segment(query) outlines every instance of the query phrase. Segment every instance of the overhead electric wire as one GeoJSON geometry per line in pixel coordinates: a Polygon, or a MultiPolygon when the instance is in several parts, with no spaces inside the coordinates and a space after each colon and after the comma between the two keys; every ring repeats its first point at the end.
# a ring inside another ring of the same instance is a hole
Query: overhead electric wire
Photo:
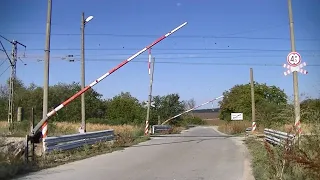
{"type": "MultiPolygon", "coordinates": [[[[167,55],[165,54],[156,54],[156,56],[160,59],[218,59],[231,58],[229,59],[236,58],[264,58],[277,57],[281,58],[284,56],[280,55],[268,55],[249,55],[229,56],[198,56],[194,54],[184,54],[184,56],[161,57],[167,55]]],[[[101,59],[105,60],[109,60],[114,59],[115,61],[117,57],[114,57],[110,58],[110,56],[119,56],[119,58],[123,58],[120,56],[125,56],[128,54],[121,54],[105,55],[101,55],[95,54],[97,55],[87,55],[87,57],[91,57],[88,59],[94,59],[98,60],[101,59]],[[95,56],[100,56],[100,58],[92,58],[95,56]]],[[[50,57],[54,59],[60,59],[64,60],[73,59],[79,58],[80,55],[73,55],[70,57],[67,56],[69,55],[54,55],[50,57]]],[[[28,56],[24,56],[24,58],[33,58],[40,59],[43,57],[40,55],[26,55],[28,56]]],[[[303,56],[306,57],[320,57],[320,54],[307,54],[303,56]]],[[[136,59],[142,59],[142,57],[138,58],[136,59]]]]}
{"type": "MultiPolygon", "coordinates": [[[[160,56],[158,55],[195,55],[204,54],[204,52],[191,52],[193,53],[187,52],[163,52],[159,53],[159,52],[154,55],[160,56]]],[[[225,52],[214,52],[214,54],[240,54],[251,53],[258,54],[262,54],[265,52],[254,51],[246,52],[242,51],[238,52],[232,52],[234,51],[229,52],[223,51],[225,52]]],[[[127,53],[123,53],[119,52],[121,53],[116,53],[98,54],[88,54],[87,52],[86,56],[103,56],[118,55],[122,55],[127,56],[132,54],[127,53]]],[[[59,56],[63,56],[72,55],[73,57],[77,56],[80,56],[80,54],[74,54],[70,53],[72,54],[64,54],[59,56]]],[[[42,56],[42,53],[41,55],[35,54],[30,54],[27,56],[42,56]]],[[[310,52],[307,53],[314,55],[316,53],[310,52]]],[[[303,56],[307,55],[305,54],[305,52],[303,56]]],[[[320,54],[320,50],[318,53],[320,54]]],[[[56,56],[58,55],[53,55],[56,56]]],[[[262,56],[264,56],[263,54],[262,56]]]]}
{"type": "MultiPolygon", "coordinates": [[[[4,53],[5,53],[7,58],[8,58],[8,59],[11,64],[11,60],[3,44],[1,40],[0,39],[0,43],[4,53]]],[[[8,40],[6,38],[0,35],[0,37],[5,38],[3,39],[8,40]]]]}
{"type": "MultiPolygon", "coordinates": [[[[242,52],[214,52],[214,54],[210,54],[210,55],[219,54],[231,54],[234,56],[230,58],[239,58],[247,56],[248,55],[243,55],[246,53],[251,54],[253,53],[255,56],[250,55],[250,57],[283,57],[283,55],[276,55],[264,54],[264,52],[245,52],[241,51],[242,52]],[[239,54],[241,55],[236,55],[239,54]]],[[[183,56],[177,56],[177,58],[198,58],[200,57],[196,55],[206,55],[202,52],[192,52],[194,53],[186,52],[163,52],[159,53],[155,53],[155,55],[159,57],[169,55],[185,55],[183,56]]],[[[95,57],[100,56],[104,57],[117,56],[128,56],[132,54],[124,53],[116,53],[96,54],[88,54],[87,52],[86,57],[95,57]]],[[[58,54],[52,55],[49,57],[54,58],[65,58],[63,59],[70,58],[75,58],[80,57],[80,54],[77,54],[68,53],[64,54],[58,54]]],[[[320,57],[320,50],[319,53],[309,52],[303,54],[304,57],[320,57]]],[[[22,57],[24,58],[43,58],[42,54],[28,54],[24,56],[22,57]]],[[[214,57],[210,56],[213,58],[217,58],[218,57],[214,57]]],[[[2,58],[1,55],[0,58],[2,58]]],[[[174,58],[176,57],[171,57],[174,58]]]]}
{"type": "Polygon", "coordinates": [[[6,62],[4,59],[3,61],[0,65],[0,67],[6,62]]]}
{"type": "MultiPolygon", "coordinates": [[[[217,51],[221,50],[222,51],[251,51],[270,52],[287,52],[291,50],[287,49],[251,49],[241,48],[237,49],[227,48],[155,48],[152,50],[157,51],[199,51],[210,51],[212,50],[217,51]]],[[[112,50],[116,51],[120,50],[133,50],[131,51],[138,50],[135,48],[86,48],[86,52],[88,50],[93,50],[97,51],[102,50],[112,50]]],[[[51,48],[51,50],[69,51],[72,50],[80,50],[80,48],[51,48]]],[[[309,50],[305,49],[305,50],[302,49],[298,51],[300,52],[307,51],[315,51],[320,52],[320,50],[309,50]]],[[[31,50],[43,50],[43,48],[35,48],[33,49],[28,49],[31,50]]]]}
{"type": "MultiPolygon", "coordinates": [[[[276,66],[281,67],[284,65],[282,64],[270,63],[266,64],[262,63],[227,63],[209,62],[194,62],[176,61],[157,61],[154,63],[159,64],[170,64],[189,65],[215,65],[234,66],[276,66]]],[[[120,60],[110,59],[86,59],[87,62],[120,62],[120,60]]],[[[132,63],[147,63],[147,61],[139,60],[134,60],[136,61],[132,61],[132,63]]],[[[307,65],[312,67],[315,66],[320,66],[320,64],[309,64],[307,65]]],[[[79,61],[81,60],[75,59],[71,62],[75,61],[79,61]]],[[[67,60],[61,60],[61,58],[59,61],[69,61],[67,60]]],[[[161,59],[160,57],[159,59],[161,59]]],[[[173,57],[172,59],[174,59],[173,57]]],[[[59,60],[55,60],[57,61],[59,60]]]]}
{"type": "MultiPolygon", "coordinates": [[[[205,35],[177,35],[172,37],[173,38],[192,38],[211,39],[239,39],[258,40],[290,40],[290,38],[278,37],[256,37],[236,36],[225,36],[205,35]]],[[[137,38],[153,38],[159,36],[157,35],[152,35],[132,34],[122,34],[102,33],[86,33],[86,36],[105,36],[118,37],[137,38]]],[[[80,36],[80,33],[53,33],[50,35],[55,36],[80,36]]],[[[20,32],[22,33],[1,33],[4,34],[23,35],[46,35],[43,33],[24,33],[20,32]]],[[[320,41],[320,39],[308,38],[298,38],[295,40],[302,41],[320,41]]]]}
{"type": "Polygon", "coordinates": [[[8,66],[0,75],[0,77],[8,70],[10,66],[8,66]]]}

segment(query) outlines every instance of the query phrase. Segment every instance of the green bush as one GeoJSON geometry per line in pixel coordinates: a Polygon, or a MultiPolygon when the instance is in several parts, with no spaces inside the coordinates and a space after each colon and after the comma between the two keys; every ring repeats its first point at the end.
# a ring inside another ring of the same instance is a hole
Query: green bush
{"type": "Polygon", "coordinates": [[[185,127],[189,125],[205,125],[206,123],[206,122],[202,120],[203,119],[196,117],[192,117],[188,116],[181,119],[177,120],[174,120],[170,121],[170,125],[177,126],[181,126],[185,127]]]}

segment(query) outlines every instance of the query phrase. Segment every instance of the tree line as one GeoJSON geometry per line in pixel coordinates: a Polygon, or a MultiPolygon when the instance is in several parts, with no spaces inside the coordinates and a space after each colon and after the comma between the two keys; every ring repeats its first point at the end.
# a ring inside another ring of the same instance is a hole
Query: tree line
{"type": "MultiPolygon", "coordinates": [[[[111,98],[105,98],[99,93],[93,89],[91,89],[85,93],[86,109],[86,116],[87,122],[98,123],[102,123],[114,125],[125,124],[144,124],[146,117],[146,109],[145,102],[141,102],[128,92],[122,92],[111,98]]],[[[293,106],[285,92],[278,87],[261,83],[254,82],[256,110],[256,119],[258,123],[267,126],[276,123],[284,123],[293,122],[293,106]]],[[[223,93],[224,97],[219,103],[219,116],[221,120],[230,120],[231,112],[243,112],[245,120],[251,120],[251,106],[250,83],[236,85],[223,93]]],[[[34,108],[36,120],[40,120],[42,116],[42,108],[43,88],[33,84],[25,85],[21,80],[15,80],[14,107],[15,111],[19,107],[24,108],[24,119],[29,119],[32,107],[34,108]]],[[[181,100],[179,94],[174,93],[162,96],[153,96],[153,99],[155,107],[151,107],[150,124],[157,124],[159,119],[163,121],[188,109],[195,107],[195,103],[194,99],[186,100],[181,100]]],[[[57,106],[64,101],[73,95],[81,89],[79,83],[74,82],[70,84],[62,83],[55,84],[49,87],[49,95],[48,106],[50,110],[57,106]]],[[[301,102],[301,117],[302,121],[312,123],[319,122],[320,112],[320,98],[307,98],[301,102]]],[[[79,97],[67,106],[60,110],[56,115],[52,117],[51,121],[81,122],[81,102],[79,97]]],[[[8,109],[8,85],[0,85],[0,120],[6,120],[8,109]]],[[[192,117],[192,113],[177,118],[170,123],[177,124],[181,123],[181,119],[187,119],[192,117]]],[[[188,123],[204,123],[193,118],[194,122],[188,123]]],[[[14,114],[16,119],[16,112],[14,114]]]]}
{"type": "MultiPolygon", "coordinates": [[[[114,125],[125,124],[144,124],[146,117],[146,103],[140,101],[128,92],[122,92],[111,98],[103,98],[103,95],[93,89],[89,89],[85,94],[86,110],[86,118],[87,122],[98,123],[102,123],[114,125]]],[[[16,120],[17,108],[22,107],[23,109],[24,119],[30,119],[31,115],[31,108],[34,108],[35,116],[35,120],[41,120],[42,114],[43,88],[32,83],[29,85],[25,85],[21,80],[16,79],[14,83],[14,120],[16,120]]],[[[153,99],[155,107],[151,107],[150,120],[150,124],[157,124],[159,118],[163,121],[173,116],[178,114],[187,109],[195,107],[195,103],[194,99],[186,100],[181,100],[179,94],[173,93],[163,96],[154,96],[153,99]]],[[[74,82],[69,84],[65,83],[59,83],[49,87],[48,103],[49,111],[57,106],[80,90],[82,89],[79,83],[74,82]]],[[[79,97],[70,103],[69,105],[58,111],[56,115],[51,118],[52,121],[81,122],[81,101],[79,97]]],[[[8,111],[8,85],[0,85],[0,120],[6,120],[8,111]]],[[[182,117],[178,117],[173,123],[178,123],[182,117]]]]}
{"type": "MultiPolygon", "coordinates": [[[[272,125],[290,123],[290,124],[294,122],[294,109],[293,102],[291,102],[285,92],[278,87],[271,85],[272,86],[262,83],[254,82],[255,105],[256,113],[256,121],[260,124],[269,127],[272,125]]],[[[248,84],[244,84],[236,85],[223,93],[224,97],[222,101],[219,102],[220,108],[220,112],[219,117],[223,120],[230,120],[230,113],[235,112],[243,113],[245,119],[250,121],[252,117],[251,98],[251,87],[249,82],[248,84]]],[[[300,103],[301,113],[301,121],[305,123],[320,123],[320,101],[319,97],[317,98],[306,98],[300,103]]]]}

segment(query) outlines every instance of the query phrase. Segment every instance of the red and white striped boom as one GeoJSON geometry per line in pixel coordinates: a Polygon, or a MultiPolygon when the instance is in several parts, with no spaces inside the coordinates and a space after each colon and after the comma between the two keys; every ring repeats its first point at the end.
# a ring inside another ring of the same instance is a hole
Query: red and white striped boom
{"type": "Polygon", "coordinates": [[[89,90],[90,89],[98,83],[113,73],[132,60],[147,50],[154,46],[161,41],[169,36],[183,27],[188,23],[186,22],[184,22],[184,23],[174,29],[158,39],[152,43],[136,53],[130,57],[119,64],[119,65],[112,69],[108,72],[104,74],[100,77],[84,88],[82,89],[71,97],[55,108],[47,114],[45,118],[44,118],[35,126],[30,135],[31,136],[33,136],[48,119],[52,116],[58,111],[69,104],[71,102],[82,94],[89,90]]]}
{"type": "Polygon", "coordinates": [[[151,47],[148,51],[148,72],[150,76],[151,74],[151,47]]]}
{"type": "Polygon", "coordinates": [[[178,117],[193,110],[205,105],[209,103],[217,100],[224,97],[225,96],[220,96],[216,98],[206,102],[202,104],[190,109],[183,112],[168,119],[161,124],[163,125],[169,121],[178,117]]]}

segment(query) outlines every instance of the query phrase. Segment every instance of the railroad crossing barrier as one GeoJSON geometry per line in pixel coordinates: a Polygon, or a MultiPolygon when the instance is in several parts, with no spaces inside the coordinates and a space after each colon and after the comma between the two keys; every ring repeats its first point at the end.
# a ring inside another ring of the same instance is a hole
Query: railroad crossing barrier
{"type": "Polygon", "coordinates": [[[289,145],[289,146],[293,144],[295,136],[292,134],[287,133],[266,128],[265,130],[264,128],[265,140],[269,143],[275,145],[281,145],[279,146],[289,145]]]}
{"type": "Polygon", "coordinates": [[[152,128],[152,132],[151,132],[152,134],[161,133],[170,132],[172,129],[173,128],[169,125],[153,125],[152,128]]]}
{"type": "Polygon", "coordinates": [[[45,153],[50,152],[56,150],[68,150],[77,148],[86,145],[91,145],[100,142],[104,142],[108,141],[113,142],[114,138],[114,130],[104,130],[102,131],[89,132],[80,134],[65,135],[56,137],[48,137],[44,139],[43,143],[44,151],[45,153]]]}

